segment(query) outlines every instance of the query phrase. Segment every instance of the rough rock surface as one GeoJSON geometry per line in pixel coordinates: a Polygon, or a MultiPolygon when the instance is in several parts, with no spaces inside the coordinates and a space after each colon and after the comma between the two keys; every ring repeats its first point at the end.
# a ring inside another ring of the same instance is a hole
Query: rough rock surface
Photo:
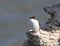
{"type": "Polygon", "coordinates": [[[51,15],[51,19],[50,17],[47,22],[43,25],[45,27],[43,28],[44,27],[40,28],[40,31],[36,31],[30,30],[26,32],[26,34],[28,38],[24,43],[23,46],[60,46],[60,13],[59,12],[60,10],[57,9],[60,9],[60,4],[56,4],[58,5],[54,5],[50,7],[46,7],[44,8],[45,12],[51,15]],[[53,13],[53,11],[54,11],[54,12],[53,13]],[[53,18],[53,16],[54,16],[54,17],[53,18]]]}

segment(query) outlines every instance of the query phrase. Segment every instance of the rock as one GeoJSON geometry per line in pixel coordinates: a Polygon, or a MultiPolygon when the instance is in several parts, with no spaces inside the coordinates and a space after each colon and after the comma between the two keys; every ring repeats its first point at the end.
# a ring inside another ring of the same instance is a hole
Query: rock
{"type": "Polygon", "coordinates": [[[51,15],[51,17],[56,19],[59,20],[60,23],[60,4],[57,4],[55,5],[44,7],[44,11],[49,14],[51,15]]]}
{"type": "Polygon", "coordinates": [[[43,26],[45,26],[44,28],[42,27],[42,28],[41,27],[39,31],[36,30],[36,31],[33,31],[33,29],[31,31],[30,30],[26,32],[26,35],[27,35],[28,39],[24,42],[23,46],[60,46],[60,15],[58,11],[60,10],[60,4],[57,5],[54,5],[50,7],[46,7],[44,8],[45,12],[46,12],[51,15],[51,18],[48,19],[48,21],[43,26]],[[54,15],[52,16],[52,15],[54,15]],[[58,9],[59,9],[59,10],[58,9]],[[54,17],[53,17],[54,16],[54,17]]]}

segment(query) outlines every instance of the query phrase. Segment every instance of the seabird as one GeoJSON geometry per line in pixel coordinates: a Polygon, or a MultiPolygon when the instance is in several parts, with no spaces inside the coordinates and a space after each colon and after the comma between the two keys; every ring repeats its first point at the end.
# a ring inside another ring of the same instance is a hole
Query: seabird
{"type": "Polygon", "coordinates": [[[33,31],[39,31],[39,27],[40,29],[39,24],[39,23],[37,19],[35,19],[35,16],[32,16],[31,18],[30,16],[29,23],[30,24],[33,31]]]}

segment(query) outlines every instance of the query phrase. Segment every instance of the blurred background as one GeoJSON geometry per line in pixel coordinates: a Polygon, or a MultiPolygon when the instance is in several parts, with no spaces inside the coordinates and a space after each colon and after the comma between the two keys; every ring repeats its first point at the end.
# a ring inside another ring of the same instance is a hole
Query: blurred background
{"type": "Polygon", "coordinates": [[[29,17],[35,15],[37,19],[38,19],[41,24],[46,21],[49,17],[49,15],[48,14],[44,12],[43,7],[45,6],[49,6],[53,5],[58,4],[60,3],[60,0],[0,0],[0,46],[22,46],[22,45],[24,41],[25,39],[26,41],[26,33],[25,35],[26,31],[30,30],[29,29],[28,22],[29,17]]]}

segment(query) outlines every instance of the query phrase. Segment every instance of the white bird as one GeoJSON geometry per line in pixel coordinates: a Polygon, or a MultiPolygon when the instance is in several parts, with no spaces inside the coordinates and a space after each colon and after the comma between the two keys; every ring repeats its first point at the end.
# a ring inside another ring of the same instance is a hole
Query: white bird
{"type": "Polygon", "coordinates": [[[39,24],[39,23],[37,19],[35,19],[35,16],[32,16],[31,18],[30,16],[29,23],[30,24],[33,31],[39,31],[39,27],[40,29],[39,24]]]}

